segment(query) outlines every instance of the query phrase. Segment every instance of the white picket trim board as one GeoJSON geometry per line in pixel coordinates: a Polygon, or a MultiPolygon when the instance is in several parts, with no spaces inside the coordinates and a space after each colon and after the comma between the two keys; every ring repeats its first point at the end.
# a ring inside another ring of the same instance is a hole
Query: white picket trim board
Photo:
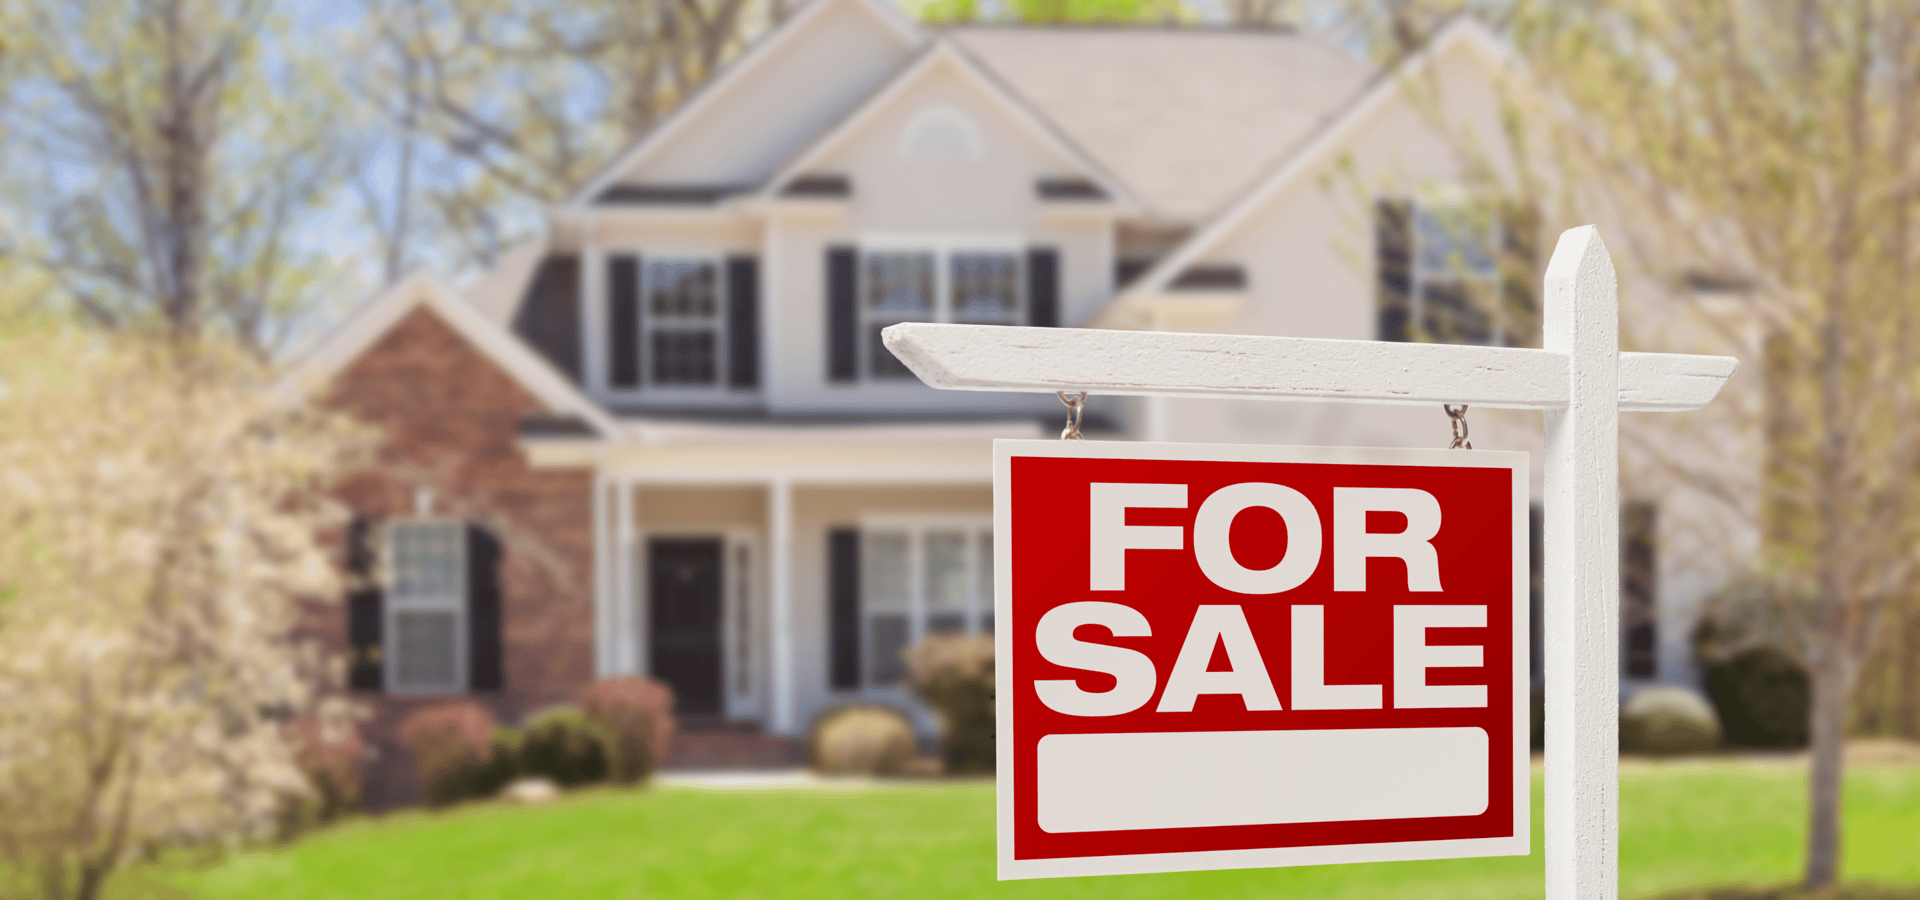
{"type": "Polygon", "coordinates": [[[1619,352],[1617,283],[1610,256],[1593,225],[1563,232],[1545,272],[1543,350],[1271,337],[904,323],[883,331],[884,344],[929,385],[952,389],[1277,399],[1412,404],[1454,403],[1544,410],[1544,624],[1546,732],[1545,816],[1546,896],[1551,900],[1611,900],[1617,896],[1618,411],[1683,411],[1709,403],[1738,366],[1734,358],[1619,352]]]}

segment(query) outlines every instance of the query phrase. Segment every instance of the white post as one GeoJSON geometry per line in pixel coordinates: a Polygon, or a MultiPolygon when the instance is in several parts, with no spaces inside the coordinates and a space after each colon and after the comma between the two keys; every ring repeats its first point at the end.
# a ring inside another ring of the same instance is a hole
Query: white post
{"type": "Polygon", "coordinates": [[[636,486],[632,480],[623,478],[616,481],[615,522],[615,585],[614,620],[616,624],[615,665],[622,674],[645,674],[649,671],[643,659],[644,649],[643,642],[644,626],[639,607],[635,576],[637,550],[634,540],[634,509],[633,496],[636,486]]]}
{"type": "Polygon", "coordinates": [[[768,483],[769,588],[771,659],[771,732],[783,735],[794,733],[796,724],[793,622],[792,557],[793,528],[792,519],[792,484],[785,478],[777,478],[768,483]]]}
{"type": "Polygon", "coordinates": [[[1544,349],[1567,355],[1568,401],[1564,408],[1545,411],[1544,514],[1545,832],[1546,896],[1550,900],[1612,900],[1617,896],[1618,486],[1617,430],[1619,401],[1618,315],[1615,271],[1596,229],[1590,226],[1563,233],[1545,274],[1544,349]]]}

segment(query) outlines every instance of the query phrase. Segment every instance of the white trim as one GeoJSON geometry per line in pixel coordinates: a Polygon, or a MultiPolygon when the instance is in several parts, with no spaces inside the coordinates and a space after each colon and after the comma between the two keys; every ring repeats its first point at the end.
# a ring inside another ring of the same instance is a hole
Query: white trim
{"type": "Polygon", "coordinates": [[[590,423],[601,436],[613,436],[621,430],[615,420],[574,386],[572,382],[517,337],[500,328],[433,276],[416,272],[372,299],[287,370],[275,387],[276,395],[292,397],[324,389],[329,381],[361,355],[418,306],[427,308],[553,412],[574,414],[590,423]]]}
{"type": "Polygon", "coordinates": [[[767,181],[758,194],[760,200],[775,200],[781,187],[866,127],[872,119],[882,114],[937,65],[948,65],[1006,115],[1011,122],[1047,148],[1071,161],[1106,192],[1109,202],[1127,210],[1139,205],[1124,185],[993,77],[947,37],[934,37],[928,50],[834,127],[806,147],[767,181]]]}
{"type": "Polygon", "coordinates": [[[661,123],[594,176],[563,204],[567,207],[587,207],[622,175],[640,165],[649,156],[699,118],[706,108],[717,103],[749,75],[823,15],[823,11],[843,2],[852,2],[878,20],[908,48],[918,47],[926,38],[902,13],[879,0],[812,0],[756,44],[661,123]]]}
{"type": "Polygon", "coordinates": [[[769,600],[770,676],[769,731],[779,735],[797,734],[796,676],[794,631],[793,551],[793,484],[784,478],[769,481],[767,507],[769,551],[769,600]]]}
{"type": "Polygon", "coordinates": [[[1012,621],[1011,463],[1014,456],[1084,458],[1256,461],[1318,464],[1501,468],[1510,470],[1514,533],[1521,541],[1513,555],[1512,642],[1513,725],[1508,759],[1514,832],[1511,836],[1476,839],[1121,855],[1056,859],[1016,859],[1014,853],[1013,704],[998,704],[996,754],[1001,775],[996,784],[998,877],[1002,880],[1030,878],[1513,855],[1527,855],[1531,842],[1530,766],[1528,748],[1528,615],[1528,574],[1524,548],[1528,517],[1530,456],[1525,452],[1162,443],[1001,440],[994,442],[996,552],[995,557],[996,683],[1009,691],[1019,684],[1012,633],[1004,624],[1012,621]]]}
{"type": "Polygon", "coordinates": [[[1404,80],[1426,72],[1436,58],[1464,41],[1498,75],[1512,56],[1499,39],[1471,17],[1462,16],[1450,24],[1425,47],[1382,76],[1352,104],[1301,149],[1283,158],[1282,165],[1241,195],[1241,199],[1162,258],[1117,297],[1108,307],[1119,306],[1138,296],[1163,293],[1178,274],[1216,248],[1278,194],[1310,176],[1338,147],[1353,137],[1387,103],[1400,94],[1404,80]]]}
{"type": "Polygon", "coordinates": [[[617,480],[614,529],[616,602],[614,606],[616,665],[623,674],[643,674],[651,671],[649,655],[650,641],[648,620],[636,612],[642,602],[644,579],[635,577],[647,568],[640,558],[641,544],[635,535],[639,530],[635,500],[636,484],[629,476],[617,480]]]}

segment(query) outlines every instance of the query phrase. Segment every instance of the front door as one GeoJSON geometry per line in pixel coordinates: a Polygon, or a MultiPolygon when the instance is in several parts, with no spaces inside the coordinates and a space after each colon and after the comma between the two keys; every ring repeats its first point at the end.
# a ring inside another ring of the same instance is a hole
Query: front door
{"type": "Polygon", "coordinates": [[[722,711],[722,641],[723,541],[718,538],[658,538],[648,543],[650,655],[653,676],[673,688],[678,713],[694,715],[719,715],[722,711]]]}

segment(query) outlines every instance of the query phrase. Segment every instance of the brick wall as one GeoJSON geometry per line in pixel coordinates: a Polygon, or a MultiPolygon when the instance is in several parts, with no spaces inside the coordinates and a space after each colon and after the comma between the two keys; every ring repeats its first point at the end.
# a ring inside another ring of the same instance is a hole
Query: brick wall
{"type": "MultiPolygon", "coordinates": [[[[344,480],[335,492],[356,514],[383,518],[413,514],[416,489],[430,486],[436,494],[435,514],[484,521],[502,540],[504,688],[498,695],[475,695],[509,725],[543,705],[571,700],[593,677],[591,472],[587,470],[531,470],[516,442],[520,416],[544,411],[544,406],[430,310],[421,306],[409,314],[337,376],[327,402],[383,430],[377,464],[344,480]]],[[[367,805],[378,808],[411,802],[420,796],[410,762],[394,740],[398,722],[411,710],[443,698],[398,697],[358,693],[373,714],[362,727],[376,753],[366,772],[367,805]]],[[[347,628],[345,604],[330,604],[314,612],[313,627],[327,644],[345,653],[347,628]]]]}

